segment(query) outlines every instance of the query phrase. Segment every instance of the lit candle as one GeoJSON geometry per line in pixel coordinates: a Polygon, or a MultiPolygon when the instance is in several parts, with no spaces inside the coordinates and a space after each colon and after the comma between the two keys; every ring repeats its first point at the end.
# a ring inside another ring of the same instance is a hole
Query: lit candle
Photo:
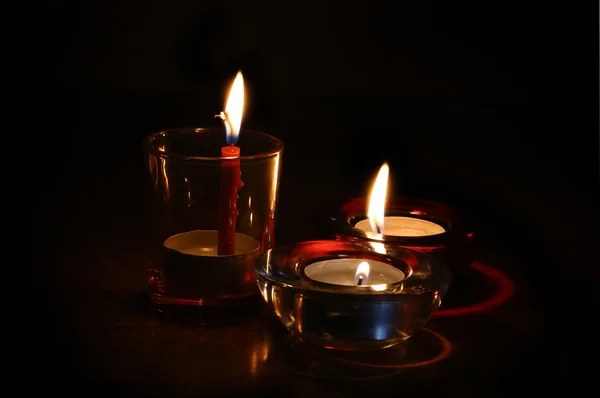
{"type": "Polygon", "coordinates": [[[267,251],[255,263],[257,282],[266,303],[285,327],[305,342],[323,347],[345,350],[371,350],[389,347],[407,339],[424,325],[439,305],[451,280],[451,276],[443,264],[436,261],[431,256],[401,247],[396,248],[393,255],[382,255],[374,252],[363,242],[336,240],[324,240],[300,243],[267,251]]]}
{"type": "Polygon", "coordinates": [[[218,212],[218,255],[233,255],[235,251],[235,230],[238,213],[237,207],[238,191],[243,185],[240,166],[240,148],[235,145],[239,136],[244,106],[244,85],[242,73],[238,72],[230,90],[225,110],[216,116],[223,120],[226,131],[226,140],[229,145],[221,147],[221,157],[226,158],[222,161],[220,198],[218,212]]]}
{"type": "Polygon", "coordinates": [[[307,277],[315,281],[345,286],[351,286],[370,287],[374,290],[385,290],[387,285],[399,282],[405,278],[405,273],[389,264],[373,260],[365,261],[361,259],[349,258],[339,258],[316,262],[305,267],[304,272],[307,277]]]}
{"type": "Polygon", "coordinates": [[[363,231],[369,238],[380,238],[384,235],[387,236],[410,237],[421,237],[441,234],[447,231],[440,225],[430,221],[414,217],[398,216],[385,216],[385,208],[387,185],[389,170],[388,165],[384,163],[381,168],[371,190],[368,207],[367,218],[356,223],[354,227],[363,231]]]}

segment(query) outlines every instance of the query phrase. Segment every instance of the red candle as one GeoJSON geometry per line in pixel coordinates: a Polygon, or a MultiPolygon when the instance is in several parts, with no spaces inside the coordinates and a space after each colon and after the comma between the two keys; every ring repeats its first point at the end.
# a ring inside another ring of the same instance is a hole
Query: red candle
{"type": "Polygon", "coordinates": [[[244,87],[242,73],[238,72],[230,91],[225,110],[218,115],[223,120],[226,131],[226,140],[229,145],[221,148],[221,155],[223,159],[221,165],[220,198],[218,209],[218,255],[235,255],[235,231],[238,212],[237,207],[238,191],[243,185],[241,177],[240,158],[240,148],[235,146],[240,132],[244,101],[244,87]]]}
{"type": "Polygon", "coordinates": [[[231,255],[235,254],[235,234],[236,220],[239,213],[237,209],[238,189],[243,186],[243,182],[241,178],[240,157],[240,148],[232,144],[221,148],[221,156],[233,159],[222,160],[221,171],[221,176],[220,199],[218,211],[218,255],[231,255]]]}

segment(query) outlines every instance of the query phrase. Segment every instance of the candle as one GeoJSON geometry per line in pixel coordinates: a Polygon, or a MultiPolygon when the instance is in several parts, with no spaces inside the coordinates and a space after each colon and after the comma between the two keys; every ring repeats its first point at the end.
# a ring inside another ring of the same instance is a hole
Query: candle
{"type": "Polygon", "coordinates": [[[221,157],[226,158],[222,161],[221,172],[221,183],[218,213],[218,255],[233,255],[235,251],[235,230],[238,213],[237,207],[238,189],[244,185],[241,177],[240,158],[240,148],[235,145],[239,136],[244,104],[244,85],[242,73],[238,72],[230,90],[225,110],[216,116],[223,120],[226,131],[226,140],[229,145],[221,147],[221,157]]]}
{"type": "Polygon", "coordinates": [[[251,294],[255,293],[253,264],[259,253],[260,244],[256,239],[241,233],[234,234],[235,244],[235,255],[218,255],[218,231],[210,230],[194,230],[171,236],[164,241],[165,257],[163,272],[164,281],[168,286],[169,291],[188,297],[194,297],[200,294],[204,297],[213,297],[251,294]]]}
{"type": "Polygon", "coordinates": [[[380,238],[384,235],[388,236],[411,237],[420,237],[436,235],[446,232],[445,228],[438,224],[430,221],[414,217],[398,216],[385,216],[385,209],[386,195],[389,172],[389,167],[385,162],[381,167],[372,188],[370,195],[367,215],[368,219],[362,220],[355,224],[354,228],[364,231],[369,238],[380,238]]]}
{"type": "MultiPolygon", "coordinates": [[[[425,236],[436,235],[447,231],[440,225],[430,221],[412,217],[390,216],[383,217],[383,225],[385,225],[385,231],[384,235],[391,236],[421,237],[425,236]]],[[[370,220],[366,219],[358,222],[354,227],[363,231],[370,237],[376,237],[381,235],[372,231],[370,220]]]]}
{"type": "Polygon", "coordinates": [[[316,262],[305,267],[304,272],[307,277],[315,281],[346,286],[354,286],[365,287],[386,285],[402,281],[405,276],[402,271],[388,264],[374,260],[365,261],[361,259],[349,258],[338,258],[316,262]]]}
{"type": "MultiPolygon", "coordinates": [[[[359,258],[338,258],[319,261],[308,265],[304,269],[304,275],[311,280],[339,286],[356,286],[356,296],[349,296],[332,294],[325,300],[317,294],[315,298],[304,294],[295,314],[298,318],[307,341],[315,337],[319,340],[325,335],[343,340],[347,338],[365,342],[371,340],[375,341],[378,348],[393,344],[384,341],[396,339],[398,334],[397,324],[391,320],[396,319],[403,309],[396,301],[378,298],[378,293],[389,289],[388,285],[403,281],[405,277],[405,273],[392,265],[371,259],[367,261],[359,258]]],[[[357,349],[362,345],[354,341],[350,343],[338,343],[342,349],[357,349]]]]}
{"type": "Polygon", "coordinates": [[[393,257],[372,252],[363,242],[341,241],[311,241],[267,251],[255,263],[257,282],[265,301],[283,325],[294,334],[308,343],[324,347],[345,350],[369,350],[385,348],[406,340],[424,325],[438,307],[452,279],[445,266],[426,254],[398,247],[393,257]]]}

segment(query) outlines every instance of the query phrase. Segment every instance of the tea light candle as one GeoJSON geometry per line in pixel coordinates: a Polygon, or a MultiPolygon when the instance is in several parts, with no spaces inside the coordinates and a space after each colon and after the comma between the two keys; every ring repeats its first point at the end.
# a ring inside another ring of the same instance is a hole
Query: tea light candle
{"type": "MultiPolygon", "coordinates": [[[[383,218],[385,228],[383,234],[390,236],[420,237],[440,234],[447,231],[440,225],[430,221],[412,217],[394,216],[388,216],[383,218]]],[[[363,231],[370,237],[374,237],[381,234],[374,233],[371,229],[371,224],[368,218],[357,222],[354,227],[363,231]]]]}
{"type": "Polygon", "coordinates": [[[405,237],[420,237],[440,234],[446,232],[444,228],[440,225],[430,221],[412,217],[391,216],[385,217],[385,207],[389,170],[388,164],[384,163],[381,167],[372,188],[369,200],[367,215],[368,219],[359,221],[354,227],[363,231],[370,237],[375,238],[380,237],[383,235],[405,237]]]}
{"type": "Polygon", "coordinates": [[[320,261],[307,265],[304,269],[305,275],[312,280],[327,283],[345,286],[361,286],[361,287],[386,285],[402,281],[406,277],[403,272],[389,264],[377,261],[351,258],[340,258],[335,259],[320,261]]]}
{"type": "Polygon", "coordinates": [[[255,266],[258,285],[265,301],[278,319],[287,329],[307,343],[332,349],[349,350],[375,350],[392,346],[410,337],[427,322],[445,294],[451,277],[443,264],[433,260],[431,256],[401,247],[396,248],[395,257],[373,253],[363,242],[338,240],[332,241],[325,240],[299,243],[292,246],[269,250],[259,258],[255,266]]]}
{"type": "Polygon", "coordinates": [[[218,248],[218,230],[194,230],[171,236],[164,241],[165,254],[162,275],[170,291],[174,291],[190,297],[196,295],[204,297],[239,294],[246,294],[255,290],[254,262],[259,254],[260,244],[256,239],[241,233],[235,233],[235,253],[231,255],[220,255],[218,248]]]}

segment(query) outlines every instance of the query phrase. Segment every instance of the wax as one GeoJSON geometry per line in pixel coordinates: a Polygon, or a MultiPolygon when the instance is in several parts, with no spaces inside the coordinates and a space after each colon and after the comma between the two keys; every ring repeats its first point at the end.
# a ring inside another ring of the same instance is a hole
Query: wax
{"type": "Polygon", "coordinates": [[[235,230],[237,217],[239,213],[237,209],[238,189],[243,186],[243,182],[241,178],[240,157],[240,148],[233,145],[229,145],[221,148],[221,156],[228,159],[223,160],[221,166],[221,177],[220,196],[218,212],[218,255],[233,255],[235,252],[235,230]]]}
{"type": "Polygon", "coordinates": [[[382,234],[373,233],[369,219],[359,221],[354,227],[363,231],[370,237],[375,237],[383,235],[387,236],[410,237],[420,237],[436,235],[446,232],[442,226],[433,222],[414,217],[386,216],[384,219],[384,224],[382,234]]]}
{"type": "Polygon", "coordinates": [[[239,233],[234,234],[236,243],[234,255],[219,255],[217,247],[218,231],[212,230],[195,230],[174,235],[165,240],[164,266],[162,275],[170,292],[180,294],[186,297],[210,297],[241,294],[249,294],[255,290],[254,262],[258,256],[260,245],[258,241],[247,235],[239,233]]]}
{"type": "Polygon", "coordinates": [[[402,281],[406,275],[402,271],[389,264],[377,261],[351,258],[340,258],[316,262],[305,267],[304,272],[307,277],[315,281],[346,286],[358,286],[363,287],[385,285],[402,281]],[[357,284],[356,276],[358,267],[363,262],[368,262],[368,276],[364,278],[364,282],[360,285],[357,284]]]}

